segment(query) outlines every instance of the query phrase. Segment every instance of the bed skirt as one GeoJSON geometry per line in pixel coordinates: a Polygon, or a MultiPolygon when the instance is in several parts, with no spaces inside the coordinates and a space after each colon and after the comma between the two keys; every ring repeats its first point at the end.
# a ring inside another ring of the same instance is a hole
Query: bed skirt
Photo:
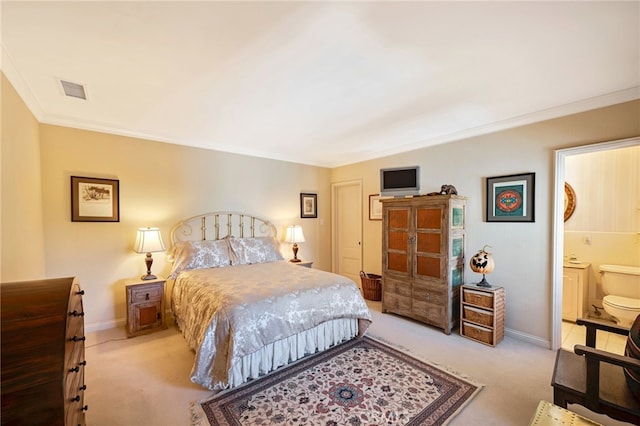
{"type": "Polygon", "coordinates": [[[328,321],[306,331],[270,344],[255,352],[244,357],[232,364],[229,372],[228,383],[216,382],[210,377],[200,377],[192,371],[191,381],[212,390],[219,390],[236,387],[251,379],[255,379],[276,369],[294,362],[307,355],[325,350],[342,342],[356,337],[359,333],[358,319],[344,318],[328,321]]]}

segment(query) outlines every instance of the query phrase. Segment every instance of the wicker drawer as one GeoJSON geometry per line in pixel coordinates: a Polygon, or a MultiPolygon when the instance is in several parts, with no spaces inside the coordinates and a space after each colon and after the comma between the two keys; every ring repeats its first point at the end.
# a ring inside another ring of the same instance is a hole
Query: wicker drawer
{"type": "Polygon", "coordinates": [[[463,335],[467,337],[481,342],[490,345],[494,346],[494,331],[493,329],[480,326],[469,323],[470,322],[462,321],[462,331],[463,335]]]}
{"type": "Polygon", "coordinates": [[[493,293],[480,291],[464,288],[463,291],[463,302],[490,309],[493,309],[494,305],[493,293]]]}
{"type": "Polygon", "coordinates": [[[463,315],[462,319],[478,324],[483,325],[490,327],[493,327],[494,321],[494,312],[476,308],[471,306],[464,305],[462,315],[463,315]]]}

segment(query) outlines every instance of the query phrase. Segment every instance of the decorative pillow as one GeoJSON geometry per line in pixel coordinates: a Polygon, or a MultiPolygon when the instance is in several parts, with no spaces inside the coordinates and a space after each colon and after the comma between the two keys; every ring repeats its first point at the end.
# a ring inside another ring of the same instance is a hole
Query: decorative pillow
{"type": "Polygon", "coordinates": [[[212,240],[208,241],[193,241],[179,242],[174,245],[173,252],[173,256],[174,260],[172,265],[171,278],[175,278],[182,270],[200,269],[229,266],[231,262],[229,246],[227,240],[212,240]]]}
{"type": "MultiPolygon", "coordinates": [[[[638,315],[630,329],[625,350],[625,356],[640,359],[640,315],[638,315]]],[[[640,372],[625,368],[624,371],[627,383],[632,393],[637,400],[640,401],[640,372]]]]}
{"type": "Polygon", "coordinates": [[[231,250],[231,261],[232,265],[252,264],[270,262],[283,260],[280,250],[280,244],[275,238],[271,237],[239,238],[232,238],[228,238],[231,250]]]}

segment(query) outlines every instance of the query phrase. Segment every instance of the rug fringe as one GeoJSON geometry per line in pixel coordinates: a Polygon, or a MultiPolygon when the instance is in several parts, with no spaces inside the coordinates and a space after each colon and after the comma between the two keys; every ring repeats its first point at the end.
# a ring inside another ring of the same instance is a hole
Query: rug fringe
{"type": "Polygon", "coordinates": [[[454,369],[447,365],[443,365],[429,360],[422,356],[415,354],[408,348],[367,332],[366,337],[392,347],[426,364],[431,365],[447,372],[457,377],[465,380],[478,387],[478,391],[484,387],[485,385],[476,381],[473,377],[469,376],[454,369]]]}
{"type": "Polygon", "coordinates": [[[191,416],[190,415],[191,422],[191,426],[209,426],[209,422],[204,411],[202,407],[202,403],[209,401],[212,397],[210,397],[196,401],[192,401],[190,404],[190,408],[191,416]]]}

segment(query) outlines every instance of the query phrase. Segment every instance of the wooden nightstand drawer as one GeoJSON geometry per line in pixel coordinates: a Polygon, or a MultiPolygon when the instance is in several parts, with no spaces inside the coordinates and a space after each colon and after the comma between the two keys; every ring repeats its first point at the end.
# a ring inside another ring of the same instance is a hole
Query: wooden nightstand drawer
{"type": "Polygon", "coordinates": [[[158,301],[163,295],[163,290],[164,282],[160,283],[156,283],[151,285],[141,285],[134,287],[131,291],[131,303],[154,301],[158,301]]]}

